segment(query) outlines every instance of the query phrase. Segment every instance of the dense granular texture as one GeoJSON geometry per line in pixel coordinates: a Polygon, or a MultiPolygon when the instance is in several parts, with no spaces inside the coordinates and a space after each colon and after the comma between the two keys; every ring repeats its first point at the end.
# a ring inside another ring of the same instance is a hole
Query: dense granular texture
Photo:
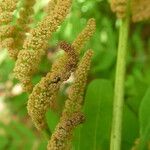
{"type": "Polygon", "coordinates": [[[72,46],[64,42],[63,41],[60,45],[60,46],[66,53],[66,59],[64,64],[64,60],[62,58],[62,62],[60,61],[53,64],[52,68],[54,68],[45,76],[47,77],[43,77],[39,83],[34,87],[32,92],[29,98],[27,107],[29,115],[30,115],[35,125],[38,130],[42,130],[46,128],[45,115],[47,109],[52,107],[55,100],[61,84],[68,79],[76,67],[77,63],[77,57],[75,53],[75,51],[72,47],[72,46]]]}
{"type": "Polygon", "coordinates": [[[127,5],[127,0],[111,0],[111,8],[113,12],[115,12],[118,18],[122,18],[125,17],[127,5]]]}
{"type": "Polygon", "coordinates": [[[6,24],[11,22],[13,18],[12,13],[13,12],[2,12],[2,14],[0,16],[0,24],[6,24]]]}
{"type": "MultiPolygon", "coordinates": [[[[91,18],[92,19],[89,19],[86,26],[79,34],[72,44],[72,48],[75,50],[74,55],[73,54],[71,49],[71,53],[70,53],[72,56],[75,56],[74,57],[70,57],[70,61],[73,61],[73,59],[78,59],[78,58],[80,54],[81,50],[88,41],[91,38],[95,31],[96,27],[95,19],[91,18]]],[[[61,70],[66,62],[67,58],[66,54],[65,54],[62,56],[57,60],[56,61],[54,65],[53,63],[52,70],[53,71],[57,70],[55,71],[61,70]]],[[[65,43],[65,46],[62,42],[60,45],[60,48],[68,50],[67,49],[68,46],[65,43]]],[[[67,54],[69,54],[68,52],[67,54]]]]}
{"type": "Polygon", "coordinates": [[[28,56],[28,61],[21,61],[25,59],[26,59],[24,55],[20,55],[19,53],[14,70],[15,76],[19,79],[26,91],[30,91],[33,89],[29,88],[28,90],[28,85],[33,83],[29,83],[29,78],[31,82],[33,74],[36,72],[34,68],[33,70],[32,67],[37,68],[39,67],[39,64],[42,57],[45,53],[45,51],[48,45],[48,41],[51,37],[53,32],[56,31],[61,22],[62,22],[68,13],[69,10],[71,6],[71,0],[58,0],[56,5],[53,11],[52,10],[52,14],[48,14],[37,26],[37,27],[31,30],[28,37],[26,39],[24,43],[23,48],[26,51],[33,51],[33,53],[32,57],[29,57],[28,56]],[[37,58],[37,56],[39,61],[36,61],[32,58],[37,58]],[[22,73],[21,69],[22,70],[23,68],[24,72],[22,73]],[[29,84],[26,85],[25,83],[27,82],[29,84]],[[30,62],[30,64],[27,63],[30,62]],[[27,80],[27,81],[24,80],[28,79],[27,80]],[[31,67],[28,66],[30,65],[31,67]],[[34,52],[35,50],[35,54],[34,52]]]}
{"type": "Polygon", "coordinates": [[[60,83],[57,78],[53,78],[51,74],[48,74],[46,77],[42,78],[42,79],[34,88],[30,96],[29,97],[28,104],[27,106],[28,112],[36,128],[41,131],[47,128],[47,125],[45,119],[45,114],[47,110],[50,106],[56,89],[59,89],[60,83]]]}
{"type": "Polygon", "coordinates": [[[83,30],[82,32],[81,30],[81,32],[72,44],[72,45],[76,51],[80,54],[81,49],[82,49],[87,41],[91,38],[94,33],[96,29],[96,23],[94,18],[90,18],[92,19],[89,19],[86,26],[83,30]]]}
{"type": "Polygon", "coordinates": [[[0,2],[0,48],[7,48],[10,56],[14,58],[14,39],[13,39],[15,28],[12,24],[13,19],[14,15],[13,14],[16,8],[17,2],[17,0],[4,0],[0,2]]]}
{"type": "Polygon", "coordinates": [[[14,40],[14,44],[15,46],[13,51],[11,52],[15,52],[13,58],[16,59],[17,59],[18,54],[21,49],[22,51],[23,44],[26,37],[26,34],[29,32],[30,28],[31,27],[29,27],[32,22],[31,20],[33,13],[34,15],[33,7],[35,3],[35,0],[24,0],[19,12],[19,18],[17,18],[14,32],[14,37],[13,35],[14,40]]]}
{"type": "Polygon", "coordinates": [[[16,9],[16,5],[18,1],[19,0],[1,0],[0,3],[0,14],[3,12],[7,11],[8,12],[12,12],[16,9]]]}
{"type": "Polygon", "coordinates": [[[22,48],[24,40],[25,40],[26,34],[29,30],[29,26],[31,21],[31,16],[33,13],[33,6],[35,2],[34,0],[24,0],[23,3],[19,11],[19,13],[18,17],[12,26],[13,17],[13,13],[16,8],[17,2],[16,0],[3,0],[0,5],[0,24],[2,24],[2,26],[0,28],[0,41],[2,42],[1,47],[3,48],[7,48],[9,53],[10,57],[16,60],[19,52],[22,48]]]}
{"type": "Polygon", "coordinates": [[[132,17],[132,21],[135,22],[146,20],[149,20],[150,18],[150,1],[148,0],[129,0],[131,1],[125,0],[111,0],[111,8],[113,12],[115,12],[118,18],[124,18],[126,14],[127,8],[127,2],[130,2],[130,9],[129,9],[131,12],[132,17]]]}
{"type": "Polygon", "coordinates": [[[150,18],[150,0],[132,0],[131,4],[132,14],[132,18],[133,22],[136,22],[144,20],[149,20],[150,18]]]}
{"type": "Polygon", "coordinates": [[[38,70],[38,66],[33,64],[39,64],[41,56],[39,55],[41,54],[36,51],[30,50],[31,51],[27,50],[21,50],[18,55],[18,58],[20,59],[17,60],[15,66],[16,64],[15,70],[14,68],[15,76],[16,78],[21,79],[21,82],[24,90],[27,91],[31,91],[33,87],[32,85],[31,78],[32,74],[36,72],[38,70]]]}
{"type": "Polygon", "coordinates": [[[66,150],[67,142],[68,139],[69,141],[70,134],[76,126],[84,122],[85,119],[82,113],[77,112],[73,114],[72,114],[70,118],[62,118],[56,128],[53,135],[52,135],[51,139],[48,143],[47,150],[66,150]]]}
{"type": "Polygon", "coordinates": [[[91,61],[92,55],[93,57],[93,52],[92,50],[88,50],[85,54],[81,61],[80,62],[76,71],[74,75],[74,79],[75,78],[73,83],[69,89],[68,99],[67,99],[65,103],[65,107],[63,111],[63,116],[68,116],[69,118],[69,115],[76,111],[81,111],[82,106],[83,102],[84,93],[87,81],[88,73],[90,69],[91,61]]]}
{"type": "Polygon", "coordinates": [[[54,9],[56,4],[58,0],[49,0],[49,1],[45,9],[45,11],[47,14],[51,14],[54,9]]]}
{"type": "Polygon", "coordinates": [[[55,130],[49,142],[48,143],[47,149],[50,150],[66,150],[68,146],[68,141],[72,140],[71,139],[73,129],[79,124],[84,122],[84,117],[81,112],[81,108],[83,104],[83,96],[86,84],[88,72],[90,67],[91,62],[91,58],[93,54],[93,51],[90,50],[86,52],[86,53],[79,64],[79,65],[75,73],[75,80],[71,87],[70,86],[69,94],[68,98],[65,103],[65,107],[62,114],[60,121],[55,130]]]}

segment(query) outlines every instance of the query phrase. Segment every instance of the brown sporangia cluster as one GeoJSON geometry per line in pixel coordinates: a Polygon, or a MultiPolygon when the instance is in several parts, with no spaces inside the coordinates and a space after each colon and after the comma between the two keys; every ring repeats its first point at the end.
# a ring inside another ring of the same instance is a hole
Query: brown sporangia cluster
{"type": "Polygon", "coordinates": [[[28,25],[30,24],[31,15],[35,12],[33,12],[33,6],[35,1],[25,0],[23,2],[22,6],[20,6],[19,11],[19,17],[16,19],[14,19],[14,15],[13,15],[19,1],[15,0],[3,0],[0,5],[0,13],[1,11],[0,18],[1,25],[0,30],[0,39],[1,47],[3,48],[7,48],[9,52],[10,57],[16,60],[19,52],[22,48],[23,43],[29,28],[28,29],[28,25]]]}
{"type": "MultiPolygon", "coordinates": [[[[84,90],[85,89],[88,72],[90,68],[91,58],[93,54],[93,50],[88,50],[77,67],[78,61],[78,54],[75,50],[73,46],[63,41],[59,45],[60,49],[63,49],[65,52],[64,56],[53,64],[52,67],[51,71],[44,77],[41,80],[33,89],[33,90],[29,97],[27,109],[28,109],[28,112],[32,119],[37,129],[41,131],[43,130],[47,130],[47,124],[45,119],[45,115],[48,109],[49,108],[53,109],[54,103],[56,100],[57,95],[59,91],[59,89],[62,83],[68,79],[75,70],[75,80],[69,90],[68,100],[66,100],[66,104],[59,123],[49,142],[48,147],[50,150],[57,149],[61,150],[62,149],[66,150],[65,149],[67,145],[65,144],[70,136],[72,131],[77,125],[81,123],[80,119],[72,125],[72,120],[70,119],[74,113],[78,112],[78,114],[81,113],[81,108],[83,104],[83,100],[84,90]],[[63,136],[59,128],[64,128],[61,130],[64,130],[64,134],[63,136]],[[61,139],[56,140],[59,135],[61,139]],[[69,135],[66,135],[66,131],[67,133],[69,135]],[[56,144],[59,143],[60,141],[60,144],[56,144]],[[65,125],[68,124],[68,126],[65,125]]],[[[77,120],[73,116],[73,120],[77,120]]],[[[80,117],[76,116],[77,118],[80,117]]]]}
{"type": "Polygon", "coordinates": [[[14,46],[14,42],[13,35],[14,37],[15,26],[12,24],[14,16],[13,14],[16,8],[17,4],[17,0],[4,0],[0,2],[0,47],[3,48],[7,48],[9,52],[10,56],[14,57],[13,56],[14,46]]]}
{"type": "MultiPolygon", "coordinates": [[[[59,133],[61,134],[59,130],[61,125],[62,126],[63,126],[65,131],[70,131],[69,136],[71,132],[76,125],[72,125],[72,127],[67,128],[67,127],[63,125],[66,124],[70,119],[71,115],[72,115],[76,112],[80,112],[81,114],[81,109],[83,102],[83,96],[87,78],[87,76],[90,66],[91,58],[93,53],[91,50],[87,51],[87,52],[81,61],[77,69],[77,65],[78,63],[80,50],[93,34],[95,29],[95,23],[94,19],[90,19],[88,22],[87,26],[85,28],[79,35],[75,41],[82,41],[80,42],[76,42],[78,46],[79,49],[75,49],[72,43],[72,45],[71,45],[65,42],[64,41],[59,43],[59,47],[65,52],[63,56],[57,60],[56,60],[52,66],[51,71],[44,77],[41,80],[33,89],[32,93],[30,95],[27,108],[28,108],[28,112],[38,130],[43,131],[41,130],[46,130],[47,126],[46,120],[45,119],[45,115],[48,109],[53,107],[60,87],[62,83],[68,79],[71,75],[76,69],[75,76],[75,80],[72,86],[70,87],[68,99],[66,102],[64,110],[62,116],[58,125],[50,140],[48,145],[48,149],[55,149],[55,146],[59,146],[56,143],[60,141],[54,141],[56,140],[56,136],[55,135],[59,133]],[[90,26],[89,22],[93,23],[90,26]]],[[[65,139],[64,146],[56,147],[59,149],[65,148],[65,144],[68,138],[69,137],[65,135],[61,135],[64,136],[60,140],[64,141],[65,139]]],[[[79,124],[80,121],[76,123],[79,124]]]]}
{"type": "Polygon", "coordinates": [[[121,18],[125,17],[126,13],[127,5],[127,0],[111,0],[111,8],[113,12],[115,12],[118,18],[121,18]]]}
{"type": "Polygon", "coordinates": [[[47,14],[51,14],[54,9],[56,4],[58,0],[50,0],[48,3],[47,8],[46,6],[45,11],[47,14]]]}
{"type": "Polygon", "coordinates": [[[2,0],[0,3],[0,43],[2,48],[7,48],[10,56],[11,57],[16,60],[14,71],[15,76],[21,83],[25,91],[30,92],[29,99],[27,105],[28,113],[32,120],[36,128],[41,132],[49,130],[45,117],[46,112],[49,108],[53,110],[55,106],[60,88],[64,82],[68,80],[72,74],[74,79],[72,84],[69,88],[69,93],[59,122],[54,132],[49,140],[47,148],[48,150],[52,150],[56,149],[61,150],[65,150],[68,146],[67,142],[71,140],[73,129],[78,125],[84,122],[85,118],[81,110],[83,103],[84,96],[84,92],[86,85],[87,80],[88,72],[90,68],[91,60],[93,54],[93,50],[88,50],[80,61],[80,53],[84,46],[92,36],[94,33],[96,26],[95,20],[93,18],[89,19],[85,27],[73,42],[74,43],[70,44],[65,41],[63,41],[58,44],[58,48],[64,51],[63,55],[59,58],[54,61],[50,70],[45,77],[44,77],[35,85],[32,84],[32,77],[37,71],[43,55],[45,55],[48,44],[48,40],[52,37],[52,33],[56,31],[67,15],[71,7],[72,0],[50,0],[47,6],[46,11],[46,16],[33,28],[30,27],[32,21],[32,17],[34,13],[33,8],[35,1],[25,0],[18,4],[19,1],[15,0],[2,0]],[[14,14],[15,11],[17,11],[18,15],[15,19],[14,14]]]}
{"type": "Polygon", "coordinates": [[[23,46],[23,50],[20,51],[16,63],[14,70],[14,71],[16,78],[20,80],[20,81],[23,85],[25,91],[27,91],[31,92],[33,87],[32,82],[32,76],[37,72],[39,64],[43,55],[45,54],[45,50],[47,49],[48,45],[48,41],[51,37],[53,32],[55,32],[56,31],[58,27],[65,18],[69,11],[71,4],[71,0],[58,0],[53,11],[45,17],[42,21],[38,23],[37,27],[31,30],[30,29],[29,35],[24,42],[23,46]],[[25,57],[28,56],[31,55],[31,57],[27,58],[25,57]]]}
{"type": "Polygon", "coordinates": [[[136,22],[145,20],[149,20],[150,18],[150,1],[148,0],[135,0],[131,1],[132,18],[133,22],[136,22]]]}
{"type": "Polygon", "coordinates": [[[77,52],[80,53],[80,52],[84,46],[86,42],[90,39],[93,34],[94,34],[96,27],[95,19],[94,18],[90,18],[92,19],[89,19],[86,26],[77,37],[72,44],[72,45],[77,52]]]}
{"type": "Polygon", "coordinates": [[[13,56],[16,60],[18,55],[18,54],[22,48],[24,41],[26,37],[26,34],[29,32],[31,23],[32,23],[32,17],[34,13],[33,7],[35,3],[35,0],[25,0],[21,2],[23,3],[22,4],[19,11],[19,18],[17,18],[16,23],[16,25],[14,33],[14,38],[13,36],[14,41],[14,45],[15,45],[14,49],[13,53],[14,52],[13,56]]]}
{"type": "Polygon", "coordinates": [[[68,139],[69,141],[70,134],[76,126],[84,122],[85,120],[85,118],[83,114],[78,112],[71,115],[71,117],[67,118],[65,118],[61,119],[56,128],[53,135],[52,136],[49,142],[48,141],[47,150],[66,150],[67,144],[68,139]]]}
{"type": "Polygon", "coordinates": [[[150,18],[150,4],[149,6],[150,1],[148,0],[111,0],[111,8],[113,12],[115,12],[118,18],[124,18],[126,15],[127,11],[131,11],[130,12],[131,16],[132,16],[132,20],[133,22],[137,22],[145,20],[149,20],[150,18]],[[127,10],[127,4],[129,1],[129,9],[127,10]]]}
{"type": "Polygon", "coordinates": [[[63,113],[63,116],[68,116],[74,112],[74,111],[76,112],[81,111],[81,108],[83,103],[84,91],[86,86],[88,73],[90,68],[91,61],[92,55],[93,57],[93,52],[92,50],[88,50],[83,57],[78,65],[78,67],[75,72],[74,74],[74,78],[75,78],[73,83],[70,87],[69,90],[68,99],[66,101],[63,113]]]}
{"type": "MultiPolygon", "coordinates": [[[[74,49],[77,56],[78,57],[80,53],[80,52],[84,46],[92,36],[94,34],[96,27],[95,19],[92,18],[88,20],[87,24],[84,29],[80,32],[76,39],[73,41],[72,46],[74,49]]],[[[57,71],[62,69],[67,59],[66,53],[67,54],[66,52],[63,56],[62,56],[57,60],[56,61],[53,65],[51,69],[52,71],[56,70],[57,71]]]]}
{"type": "Polygon", "coordinates": [[[75,127],[80,124],[83,123],[84,119],[84,115],[82,113],[81,109],[83,104],[83,100],[84,92],[86,84],[88,72],[90,68],[91,60],[93,53],[93,51],[92,50],[88,50],[85,54],[83,58],[82,58],[74,75],[75,79],[72,85],[70,86],[68,98],[65,103],[64,109],[59,123],[56,128],[49,142],[48,143],[47,149],[50,150],[66,150],[68,146],[67,143],[67,141],[69,141],[72,135],[72,132],[75,127]]]}
{"type": "Polygon", "coordinates": [[[45,114],[47,110],[49,107],[53,107],[57,96],[57,94],[62,83],[68,79],[75,70],[78,63],[79,55],[81,48],[83,48],[84,44],[88,41],[94,32],[95,30],[95,21],[94,19],[90,19],[87,24],[87,25],[75,40],[73,43],[77,43],[72,45],[65,43],[67,42],[60,42],[59,45],[60,49],[64,50],[64,55],[54,62],[50,71],[46,76],[42,78],[40,82],[34,87],[32,92],[29,98],[28,105],[28,111],[37,129],[42,130],[46,128],[47,126],[45,120],[45,114]],[[79,47],[80,49],[75,49],[75,48],[79,47]],[[73,45],[78,45],[74,48],[74,46],[73,45]]]}
{"type": "MultiPolygon", "coordinates": [[[[55,99],[55,94],[56,96],[58,92],[61,84],[68,79],[76,67],[78,61],[77,60],[77,56],[74,49],[73,50],[72,46],[64,42],[61,42],[60,44],[60,48],[62,48],[65,52],[67,57],[65,63],[61,62],[63,63],[60,62],[60,65],[63,64],[63,66],[59,66],[49,72],[46,76],[47,77],[43,77],[39,83],[34,87],[32,92],[29,97],[28,104],[27,109],[28,107],[28,112],[32,119],[37,129],[42,130],[46,128],[45,114],[48,108],[52,108],[53,104],[53,102],[55,99]],[[61,67],[61,69],[58,68],[61,67]]],[[[56,66],[55,62],[54,65],[56,66]]]]}

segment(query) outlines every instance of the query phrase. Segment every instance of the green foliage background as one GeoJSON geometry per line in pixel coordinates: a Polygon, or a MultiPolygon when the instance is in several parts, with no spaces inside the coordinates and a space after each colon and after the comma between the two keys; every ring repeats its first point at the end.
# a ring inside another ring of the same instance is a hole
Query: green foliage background
{"type": "MultiPolygon", "coordinates": [[[[83,111],[86,113],[86,123],[75,130],[73,145],[73,150],[108,150],[109,148],[112,113],[113,90],[115,71],[116,55],[118,40],[118,26],[119,22],[111,11],[107,0],[74,0],[72,9],[70,14],[59,29],[57,33],[53,34],[53,38],[49,41],[50,47],[47,52],[47,55],[40,65],[39,73],[33,77],[36,84],[40,79],[43,76],[50,70],[52,62],[58,56],[53,51],[58,41],[65,40],[69,42],[73,41],[86,24],[87,20],[93,16],[96,20],[97,28],[94,36],[87,45],[83,51],[84,53],[89,47],[94,50],[94,54],[85,97],[85,103],[83,111]]],[[[150,42],[149,35],[150,33],[149,22],[140,22],[142,23],[131,24],[128,46],[127,67],[127,71],[125,89],[125,101],[123,121],[123,129],[122,150],[130,150],[137,138],[141,138],[140,149],[143,150],[147,150],[146,146],[150,138],[150,118],[149,120],[150,112],[150,88],[149,90],[150,82],[150,42]]],[[[18,86],[18,82],[14,79],[12,71],[14,66],[14,61],[9,58],[6,50],[0,50],[0,103],[5,104],[7,108],[0,107],[0,150],[42,150],[46,149],[46,141],[36,130],[27,114],[26,105],[28,97],[26,93],[13,94],[12,90],[18,86]]],[[[49,111],[47,114],[47,120],[51,129],[53,131],[58,121],[58,116],[56,116],[49,111]]],[[[39,1],[36,7],[35,21],[38,22],[43,17],[42,9],[39,9],[42,3],[39,1]]],[[[59,95],[59,99],[62,104],[67,95],[64,88],[59,95]]]]}

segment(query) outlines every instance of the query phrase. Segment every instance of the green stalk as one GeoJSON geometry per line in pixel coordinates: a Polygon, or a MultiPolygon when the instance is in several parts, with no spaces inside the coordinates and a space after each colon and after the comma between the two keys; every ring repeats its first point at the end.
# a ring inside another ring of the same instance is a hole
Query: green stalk
{"type": "Polygon", "coordinates": [[[128,40],[129,24],[129,15],[128,13],[124,19],[121,19],[121,23],[119,31],[119,41],[117,59],[116,74],[115,81],[114,96],[113,113],[112,124],[111,139],[110,146],[110,150],[121,150],[121,145],[122,127],[123,107],[124,103],[124,84],[125,80],[126,62],[127,44],[128,40]]]}

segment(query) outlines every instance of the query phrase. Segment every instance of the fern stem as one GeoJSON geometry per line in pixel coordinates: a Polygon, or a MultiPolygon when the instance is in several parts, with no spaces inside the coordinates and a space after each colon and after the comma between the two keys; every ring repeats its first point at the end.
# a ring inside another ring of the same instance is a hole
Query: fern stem
{"type": "Polygon", "coordinates": [[[115,81],[114,96],[113,112],[112,125],[111,137],[110,150],[121,150],[121,145],[122,127],[123,107],[124,103],[124,85],[125,79],[126,61],[127,46],[128,38],[129,26],[130,18],[128,13],[124,19],[121,19],[121,23],[119,31],[119,41],[117,58],[116,73],[115,81]]]}

